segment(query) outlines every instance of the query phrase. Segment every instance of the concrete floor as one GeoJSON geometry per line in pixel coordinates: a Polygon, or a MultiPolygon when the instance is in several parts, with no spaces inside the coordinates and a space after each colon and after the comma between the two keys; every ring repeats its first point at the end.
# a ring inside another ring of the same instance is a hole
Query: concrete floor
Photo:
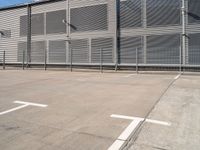
{"type": "Polygon", "coordinates": [[[174,82],[163,96],[160,101],[156,106],[149,116],[149,118],[153,118],[159,120],[163,119],[168,122],[171,122],[171,126],[167,127],[168,126],[163,126],[147,123],[145,123],[143,127],[136,140],[129,143],[129,150],[200,150],[200,76],[192,76],[184,75],[174,82]]]}
{"type": "Polygon", "coordinates": [[[130,123],[130,120],[116,119],[110,117],[111,114],[117,114],[138,117],[145,117],[163,93],[174,79],[175,75],[154,75],[146,74],[132,75],[120,73],[112,73],[78,72],[52,71],[26,70],[27,71],[13,70],[0,71],[0,113],[21,105],[13,103],[13,101],[23,101],[49,105],[45,108],[30,106],[0,116],[0,149],[5,150],[92,150],[107,150],[130,123]]]}

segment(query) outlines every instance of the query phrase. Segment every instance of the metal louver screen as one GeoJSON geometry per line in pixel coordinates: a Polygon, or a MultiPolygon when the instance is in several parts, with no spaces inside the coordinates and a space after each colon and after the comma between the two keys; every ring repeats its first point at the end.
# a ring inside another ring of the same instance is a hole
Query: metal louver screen
{"type": "Polygon", "coordinates": [[[63,22],[63,20],[66,20],[66,10],[58,10],[60,11],[47,12],[46,17],[46,32],[47,34],[56,33],[65,33],[66,31],[66,26],[63,22]]]}
{"type": "MultiPolygon", "coordinates": [[[[32,35],[43,35],[44,33],[44,13],[38,13],[40,14],[35,14],[31,15],[31,31],[32,35]]],[[[23,16],[20,16],[20,36],[26,36],[27,34],[27,23],[28,25],[27,15],[23,16]]]]}
{"type": "MultiPolygon", "coordinates": [[[[72,55],[72,59],[74,63],[88,63],[89,61],[89,50],[88,39],[78,39],[76,40],[71,40],[72,55]]],[[[69,51],[69,59],[70,61],[71,54],[69,51]]]]}
{"type": "Polygon", "coordinates": [[[22,62],[23,60],[23,53],[24,51],[25,59],[24,61],[28,60],[27,59],[27,49],[26,44],[28,43],[24,42],[19,42],[18,45],[17,59],[18,62],[22,62]]]}
{"type": "Polygon", "coordinates": [[[119,55],[120,63],[136,63],[136,57],[138,60],[138,62],[141,63],[143,62],[143,54],[142,41],[142,37],[121,37],[120,42],[120,48],[119,55]],[[137,52],[136,54],[136,50],[137,48],[137,52]],[[136,56],[137,53],[137,57],[136,56]]]}
{"type": "Polygon", "coordinates": [[[37,42],[32,42],[31,47],[31,62],[35,63],[35,62],[37,63],[41,62],[40,63],[44,62],[45,58],[45,54],[46,46],[45,47],[46,42],[44,41],[35,41],[37,42]]]}
{"type": "Polygon", "coordinates": [[[108,28],[108,12],[107,4],[100,4],[102,5],[86,6],[87,7],[73,8],[71,10],[71,32],[84,31],[102,30],[107,30],[108,28]]]}
{"type": "Polygon", "coordinates": [[[127,0],[125,1],[121,1],[120,4],[120,27],[123,28],[140,27],[142,26],[142,13],[141,0],[127,0]]]}
{"type": "Polygon", "coordinates": [[[152,64],[179,64],[180,58],[179,54],[180,52],[180,35],[155,35],[151,36],[148,36],[147,39],[147,63],[152,64]]]}
{"type": "Polygon", "coordinates": [[[91,44],[91,48],[92,50],[91,55],[91,59],[93,63],[100,63],[100,56],[101,58],[100,54],[101,54],[100,52],[102,48],[102,61],[105,63],[112,63],[113,61],[113,38],[98,38],[96,39],[92,39],[91,44]]]}
{"type": "Polygon", "coordinates": [[[188,5],[188,22],[191,23],[200,23],[200,1],[198,0],[189,0],[188,3],[189,7],[188,5]]]}
{"type": "Polygon", "coordinates": [[[49,41],[49,63],[66,63],[66,41],[62,40],[58,41],[49,41]]]}
{"type": "Polygon", "coordinates": [[[188,58],[188,63],[192,65],[199,65],[200,63],[200,33],[196,33],[198,34],[191,34],[189,35],[190,39],[189,40],[189,49],[188,54],[189,60],[188,58]]]}
{"type": "Polygon", "coordinates": [[[181,1],[179,0],[147,0],[147,26],[154,26],[171,25],[175,25],[180,24],[180,15],[181,1]]]}

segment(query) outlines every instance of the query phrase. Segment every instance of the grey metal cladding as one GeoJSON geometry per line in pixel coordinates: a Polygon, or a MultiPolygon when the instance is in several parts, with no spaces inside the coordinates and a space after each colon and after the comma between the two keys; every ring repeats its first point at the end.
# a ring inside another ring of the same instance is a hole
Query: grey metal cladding
{"type": "Polygon", "coordinates": [[[142,25],[142,9],[141,0],[128,0],[124,1],[121,1],[120,4],[120,27],[123,28],[124,28],[141,27],[142,25]]]}
{"type": "Polygon", "coordinates": [[[44,33],[44,13],[38,13],[40,14],[35,14],[31,15],[31,31],[32,35],[43,35],[44,33]]]}
{"type": "Polygon", "coordinates": [[[49,63],[66,63],[66,41],[62,40],[57,40],[59,41],[49,41],[49,63]]]}
{"type": "Polygon", "coordinates": [[[147,63],[152,64],[179,64],[180,56],[179,58],[180,48],[180,35],[178,34],[174,34],[172,35],[157,35],[147,36],[147,63]]]}
{"type": "Polygon", "coordinates": [[[23,61],[26,61],[27,59],[26,55],[27,53],[27,42],[19,42],[18,45],[17,57],[17,61],[20,62],[22,62],[23,60],[23,50],[25,55],[25,60],[23,61]]]}
{"type": "Polygon", "coordinates": [[[181,10],[180,12],[181,5],[181,1],[179,0],[147,0],[147,26],[156,26],[175,25],[180,24],[181,17],[180,16],[181,10]]]}
{"type": "Polygon", "coordinates": [[[142,41],[142,37],[121,37],[120,40],[120,46],[119,57],[120,63],[136,63],[136,58],[137,58],[139,63],[142,63],[143,61],[143,52],[142,41]],[[136,50],[137,48],[137,53],[138,57],[136,57],[136,50]]]}
{"type": "Polygon", "coordinates": [[[44,63],[45,58],[43,57],[45,57],[46,43],[45,41],[34,41],[36,42],[32,42],[31,47],[31,62],[36,63],[44,63]]]}
{"type": "Polygon", "coordinates": [[[63,20],[66,20],[66,10],[58,10],[60,11],[47,12],[46,17],[46,32],[47,34],[56,33],[66,33],[66,26],[63,22],[63,20]]]}
{"type": "Polygon", "coordinates": [[[71,18],[70,16],[71,24],[71,32],[75,32],[80,31],[78,32],[85,31],[103,30],[107,30],[108,28],[108,8],[107,4],[103,4],[99,5],[89,6],[77,8],[71,8],[71,18]]]}
{"type": "Polygon", "coordinates": [[[195,33],[197,34],[189,34],[189,43],[188,58],[189,56],[188,60],[188,63],[192,65],[200,65],[200,33],[195,33]]]}
{"type": "MultiPolygon", "coordinates": [[[[72,56],[72,58],[73,62],[78,63],[89,63],[89,43],[88,39],[73,39],[75,40],[71,40],[72,56]]],[[[69,50],[69,59],[70,61],[71,54],[69,50]]]]}
{"type": "Polygon", "coordinates": [[[27,15],[23,16],[20,16],[20,36],[26,36],[27,35],[27,31],[28,27],[27,29],[28,24],[27,15]]]}
{"type": "Polygon", "coordinates": [[[115,39],[111,38],[95,38],[97,39],[92,39],[91,42],[91,61],[94,63],[100,63],[100,51],[102,48],[102,57],[103,57],[102,59],[104,63],[113,63],[113,40],[115,39]]]}
{"type": "Polygon", "coordinates": [[[188,22],[191,23],[200,23],[200,1],[198,0],[189,0],[188,3],[188,22]]]}
{"type": "MultiPolygon", "coordinates": [[[[44,13],[38,13],[40,14],[35,14],[31,15],[31,31],[32,35],[43,35],[44,33],[44,13]]],[[[27,34],[27,28],[28,24],[27,15],[23,16],[20,16],[20,36],[26,36],[27,34]]]]}

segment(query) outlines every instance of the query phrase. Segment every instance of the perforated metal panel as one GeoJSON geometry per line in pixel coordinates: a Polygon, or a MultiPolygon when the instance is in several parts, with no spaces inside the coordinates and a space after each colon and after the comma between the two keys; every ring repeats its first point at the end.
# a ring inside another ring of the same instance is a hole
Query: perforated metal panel
{"type": "Polygon", "coordinates": [[[179,53],[180,55],[180,35],[153,35],[147,37],[147,63],[152,64],[179,64],[180,58],[179,53]]]}
{"type": "Polygon", "coordinates": [[[92,39],[91,42],[91,59],[93,63],[100,63],[100,56],[101,58],[100,53],[101,55],[100,51],[102,48],[102,58],[103,56],[102,61],[105,63],[112,63],[113,61],[113,40],[115,39],[111,38],[95,38],[97,39],[92,39]]]}
{"type": "Polygon", "coordinates": [[[65,33],[66,31],[66,26],[63,22],[63,20],[66,20],[66,10],[58,10],[60,11],[47,12],[46,17],[46,32],[47,34],[54,33],[65,33]]]}
{"type": "Polygon", "coordinates": [[[142,41],[142,37],[121,37],[120,42],[120,48],[119,55],[120,63],[136,63],[136,57],[138,59],[137,61],[140,63],[144,62],[143,61],[143,52],[142,41]],[[137,52],[136,54],[136,50],[137,48],[137,52]],[[137,57],[136,56],[137,53],[137,57]]]}
{"type": "Polygon", "coordinates": [[[200,1],[198,0],[189,0],[188,3],[188,22],[191,23],[200,23],[200,1]]]}
{"type": "Polygon", "coordinates": [[[31,47],[31,62],[36,63],[44,63],[45,58],[46,42],[44,41],[35,41],[37,42],[32,42],[31,47]]]}
{"type": "MultiPolygon", "coordinates": [[[[78,39],[76,40],[71,40],[72,55],[72,59],[74,63],[88,63],[89,61],[89,50],[88,39],[78,39]]],[[[69,60],[71,60],[71,54],[69,50],[69,60]]]]}
{"type": "MultiPolygon", "coordinates": [[[[44,13],[38,13],[40,14],[35,14],[31,15],[31,31],[32,35],[40,35],[44,34],[44,13]]],[[[27,15],[23,16],[20,16],[20,36],[26,36],[27,34],[27,26],[28,24],[27,15]]]]}
{"type": "Polygon", "coordinates": [[[120,27],[123,28],[140,27],[142,26],[142,11],[141,0],[127,0],[125,1],[121,1],[120,4],[120,27]]]}
{"type": "Polygon", "coordinates": [[[199,65],[200,63],[200,33],[196,33],[198,34],[190,34],[189,37],[190,37],[189,42],[189,47],[188,54],[189,60],[188,58],[188,63],[192,65],[199,65]]]}
{"type": "Polygon", "coordinates": [[[49,41],[49,63],[66,63],[66,41],[62,40],[58,40],[60,41],[49,41]]]}
{"type": "Polygon", "coordinates": [[[72,27],[71,28],[71,32],[84,31],[102,30],[107,30],[108,28],[108,11],[107,4],[100,4],[102,5],[86,6],[87,7],[73,8],[71,10],[71,23],[72,27]]]}
{"type": "Polygon", "coordinates": [[[147,0],[147,26],[156,26],[169,25],[173,25],[180,24],[180,20],[181,20],[180,16],[181,10],[180,12],[181,4],[181,0],[147,0]]]}
{"type": "Polygon", "coordinates": [[[23,16],[20,16],[20,36],[26,36],[27,34],[28,24],[27,15],[23,16]]]}
{"type": "Polygon", "coordinates": [[[22,62],[23,61],[23,51],[25,56],[24,57],[25,58],[24,61],[27,61],[27,44],[26,46],[27,42],[19,42],[18,45],[17,59],[18,62],[22,62]]]}

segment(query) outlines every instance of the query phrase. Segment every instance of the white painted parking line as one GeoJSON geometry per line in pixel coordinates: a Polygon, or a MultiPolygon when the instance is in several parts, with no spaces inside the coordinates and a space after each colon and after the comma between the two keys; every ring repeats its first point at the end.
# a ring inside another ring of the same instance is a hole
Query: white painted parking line
{"type": "Polygon", "coordinates": [[[132,120],[132,121],[129,125],[121,134],[117,139],[108,149],[109,150],[120,150],[120,149],[123,145],[128,139],[142,121],[143,121],[147,122],[161,125],[170,126],[171,124],[171,123],[160,121],[148,119],[144,120],[146,119],[138,117],[133,117],[121,115],[116,115],[115,114],[111,115],[112,118],[116,118],[125,119],[132,120]]]}
{"type": "Polygon", "coordinates": [[[23,106],[16,107],[12,109],[6,110],[8,111],[0,112],[0,115],[3,115],[17,110],[27,107],[29,105],[21,105],[23,106]]]}
{"type": "Polygon", "coordinates": [[[49,105],[35,103],[28,102],[20,101],[14,101],[14,103],[22,104],[27,105],[35,106],[42,107],[47,107],[49,105]]]}
{"type": "Polygon", "coordinates": [[[180,74],[178,75],[174,78],[176,80],[182,75],[180,74]]]}
{"type": "Polygon", "coordinates": [[[45,107],[49,106],[47,105],[35,103],[26,102],[20,101],[14,101],[14,103],[23,104],[23,105],[10,109],[2,112],[0,112],[0,115],[3,115],[17,110],[30,106],[45,107]]]}
{"type": "Polygon", "coordinates": [[[125,76],[124,77],[128,78],[129,77],[137,75],[135,74],[129,74],[125,76]]]}

